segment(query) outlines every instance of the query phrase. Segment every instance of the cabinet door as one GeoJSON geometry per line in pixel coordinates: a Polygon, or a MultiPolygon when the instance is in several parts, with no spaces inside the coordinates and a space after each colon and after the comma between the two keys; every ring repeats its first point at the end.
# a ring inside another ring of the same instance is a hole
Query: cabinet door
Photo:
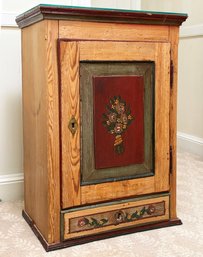
{"type": "Polygon", "coordinates": [[[60,51],[61,95],[61,150],[62,194],[62,207],[66,208],[86,204],[166,191],[169,191],[169,110],[170,88],[170,43],[92,41],[64,41],[59,41],[60,51]]]}

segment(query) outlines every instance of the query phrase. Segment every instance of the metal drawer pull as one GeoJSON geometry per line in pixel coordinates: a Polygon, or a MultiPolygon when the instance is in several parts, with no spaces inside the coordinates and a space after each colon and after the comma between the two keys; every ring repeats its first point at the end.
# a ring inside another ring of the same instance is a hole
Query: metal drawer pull
{"type": "Polygon", "coordinates": [[[117,223],[118,221],[118,223],[123,222],[125,217],[125,213],[123,211],[119,211],[115,213],[115,218],[117,223]]]}

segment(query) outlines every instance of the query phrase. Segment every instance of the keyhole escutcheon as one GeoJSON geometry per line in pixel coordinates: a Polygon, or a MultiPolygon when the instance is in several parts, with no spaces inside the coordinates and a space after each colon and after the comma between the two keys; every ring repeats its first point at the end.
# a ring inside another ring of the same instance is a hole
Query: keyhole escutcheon
{"type": "Polygon", "coordinates": [[[74,116],[73,115],[69,122],[68,127],[69,129],[72,134],[73,136],[77,130],[78,126],[78,125],[77,121],[74,116]]]}

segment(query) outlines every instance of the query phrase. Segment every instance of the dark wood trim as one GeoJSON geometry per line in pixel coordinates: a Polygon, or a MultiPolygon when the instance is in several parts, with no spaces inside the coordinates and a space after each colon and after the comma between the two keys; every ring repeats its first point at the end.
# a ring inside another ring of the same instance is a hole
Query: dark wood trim
{"type": "MultiPolygon", "coordinates": [[[[59,162],[60,172],[60,185],[62,185],[62,150],[62,142],[61,144],[62,132],[61,124],[62,116],[61,106],[62,94],[61,77],[61,60],[60,53],[61,55],[60,42],[58,37],[57,40],[56,48],[57,54],[57,63],[58,81],[58,103],[59,103],[58,107],[59,119],[58,118],[59,126],[59,156],[60,164],[59,162]]],[[[60,206],[63,206],[62,197],[62,186],[60,186],[60,206]]]]}
{"type": "MultiPolygon", "coordinates": [[[[138,41],[132,40],[123,40],[125,39],[121,40],[105,39],[91,39],[75,38],[58,38],[58,42],[60,43],[61,42],[79,42],[80,44],[80,40],[82,43],[82,41],[87,42],[85,41],[94,42],[124,42],[131,43],[135,43],[138,41]]],[[[165,43],[169,41],[164,40],[155,40],[157,44],[158,43],[165,43]]],[[[153,41],[151,40],[146,40],[143,42],[149,43],[153,43],[153,41]]],[[[129,62],[134,62],[132,61],[126,61],[129,62]]],[[[81,61],[84,62],[88,62],[86,61],[81,61]]],[[[98,61],[93,61],[96,62],[98,61]]],[[[121,61],[116,61],[119,62],[121,61]]]]}
{"type": "Polygon", "coordinates": [[[40,232],[36,226],[33,221],[25,211],[23,209],[22,214],[22,215],[25,220],[28,224],[36,236],[39,240],[46,251],[48,251],[47,248],[48,244],[47,242],[40,232]]]}
{"type": "Polygon", "coordinates": [[[48,244],[35,225],[31,219],[26,213],[23,209],[22,215],[37,237],[46,251],[49,251],[56,250],[77,245],[86,243],[98,240],[110,238],[117,236],[133,233],[138,232],[149,230],[156,229],[164,227],[168,227],[182,224],[182,221],[179,219],[170,220],[147,224],[139,226],[137,226],[115,230],[105,232],[94,235],[85,236],[77,238],[71,239],[55,244],[48,244]]]}
{"type": "Polygon", "coordinates": [[[44,19],[56,19],[71,20],[92,21],[103,22],[126,23],[144,24],[165,25],[169,25],[180,26],[187,18],[187,14],[171,13],[164,13],[145,11],[140,11],[120,10],[112,9],[90,8],[83,8],[67,6],[47,5],[39,5],[37,6],[18,16],[17,15],[16,21],[19,27],[22,28],[30,25],[44,19]]]}

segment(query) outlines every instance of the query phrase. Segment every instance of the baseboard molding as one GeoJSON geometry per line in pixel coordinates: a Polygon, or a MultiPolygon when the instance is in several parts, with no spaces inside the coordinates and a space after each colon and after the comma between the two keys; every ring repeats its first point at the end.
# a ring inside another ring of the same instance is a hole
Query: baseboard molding
{"type": "Polygon", "coordinates": [[[200,155],[198,156],[203,157],[203,138],[200,138],[195,136],[180,132],[178,132],[177,135],[178,150],[180,151],[184,151],[189,152],[193,154],[200,155]]]}
{"type": "Polygon", "coordinates": [[[21,183],[23,182],[24,178],[24,177],[23,173],[11,173],[13,174],[0,175],[0,186],[6,184],[21,183]]]}
{"type": "Polygon", "coordinates": [[[7,201],[22,200],[23,198],[23,184],[24,178],[23,173],[13,173],[15,174],[0,175],[0,199],[3,201],[7,201]]]}
{"type": "Polygon", "coordinates": [[[199,37],[203,36],[203,24],[198,24],[196,25],[187,26],[183,27],[185,26],[180,27],[180,38],[186,38],[195,37],[199,37]]]}

